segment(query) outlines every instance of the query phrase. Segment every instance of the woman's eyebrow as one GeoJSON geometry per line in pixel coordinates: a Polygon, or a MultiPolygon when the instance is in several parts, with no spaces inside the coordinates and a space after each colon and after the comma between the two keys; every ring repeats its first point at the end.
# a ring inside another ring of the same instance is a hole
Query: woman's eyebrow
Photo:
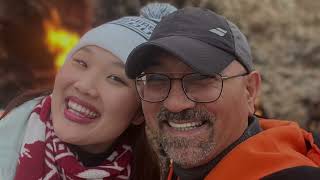
{"type": "Polygon", "coordinates": [[[125,65],[121,62],[116,61],[112,62],[112,65],[114,65],[121,68],[125,68],[125,65]]]}
{"type": "Polygon", "coordinates": [[[85,47],[80,50],[82,50],[87,53],[88,53],[92,54],[93,52],[89,47],[85,47]]]}

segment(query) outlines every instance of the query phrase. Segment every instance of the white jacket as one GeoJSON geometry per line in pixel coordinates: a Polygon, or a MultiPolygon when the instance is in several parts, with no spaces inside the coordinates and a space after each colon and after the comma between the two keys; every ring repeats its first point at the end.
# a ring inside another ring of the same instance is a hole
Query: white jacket
{"type": "Polygon", "coordinates": [[[14,109],[2,119],[0,121],[0,180],[10,180],[14,179],[14,177],[21,147],[23,138],[24,136],[28,118],[31,112],[38,103],[40,102],[41,98],[37,98],[26,102],[14,109]]]}

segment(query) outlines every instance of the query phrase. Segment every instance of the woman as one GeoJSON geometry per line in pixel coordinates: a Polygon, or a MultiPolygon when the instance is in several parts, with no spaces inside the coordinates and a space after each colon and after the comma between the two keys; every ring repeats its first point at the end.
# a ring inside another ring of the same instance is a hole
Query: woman
{"type": "Polygon", "coordinates": [[[165,15],[176,9],[168,4],[160,4],[156,3],[141,9],[141,17],[125,17],[105,24],[91,30],[84,35],[76,46],[70,53],[56,77],[53,90],[46,93],[30,93],[18,98],[11,103],[0,122],[0,179],[81,179],[159,179],[159,168],[146,142],[144,131],[143,117],[133,81],[127,78],[124,71],[124,64],[128,55],[133,48],[146,41],[157,22],[165,15]]]}

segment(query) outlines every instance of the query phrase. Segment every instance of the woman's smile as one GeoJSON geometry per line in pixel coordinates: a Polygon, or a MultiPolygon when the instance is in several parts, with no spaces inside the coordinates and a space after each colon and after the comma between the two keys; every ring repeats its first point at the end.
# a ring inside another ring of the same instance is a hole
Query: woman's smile
{"type": "Polygon", "coordinates": [[[73,121],[77,123],[90,123],[92,122],[99,117],[100,117],[100,114],[96,108],[88,103],[85,102],[74,96],[70,96],[66,98],[65,104],[64,115],[66,119],[73,121]]]}

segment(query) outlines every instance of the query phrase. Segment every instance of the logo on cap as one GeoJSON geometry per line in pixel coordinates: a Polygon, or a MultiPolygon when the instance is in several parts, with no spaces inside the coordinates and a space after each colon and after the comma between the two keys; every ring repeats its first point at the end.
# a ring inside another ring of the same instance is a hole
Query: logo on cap
{"type": "Polygon", "coordinates": [[[227,31],[221,28],[214,28],[210,30],[209,31],[216,34],[217,34],[217,35],[222,37],[225,36],[226,32],[227,34],[227,31]]]}
{"type": "Polygon", "coordinates": [[[139,34],[147,40],[149,39],[152,32],[156,25],[156,23],[152,21],[145,18],[132,16],[133,17],[128,16],[130,17],[124,17],[120,19],[109,22],[112,24],[115,24],[126,27],[127,28],[139,34]]]}

